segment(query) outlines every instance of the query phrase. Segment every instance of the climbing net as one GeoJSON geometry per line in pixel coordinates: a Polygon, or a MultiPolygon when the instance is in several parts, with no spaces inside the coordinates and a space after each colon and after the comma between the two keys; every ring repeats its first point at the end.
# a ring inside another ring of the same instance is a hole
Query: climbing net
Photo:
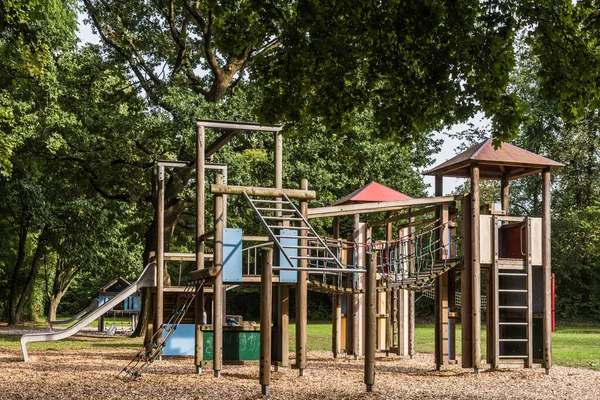
{"type": "Polygon", "coordinates": [[[203,281],[198,284],[193,286],[187,286],[183,293],[179,294],[177,300],[176,305],[171,314],[167,322],[162,324],[160,328],[156,331],[149,341],[123,369],[119,372],[118,376],[124,373],[124,379],[130,381],[134,381],[140,378],[142,375],[161,354],[163,349],[183,319],[185,315],[193,303],[196,296],[202,287],[204,282],[203,281]]]}
{"type": "MultiPolygon", "coordinates": [[[[365,242],[360,242],[328,238],[323,238],[331,249],[335,249],[339,258],[346,261],[343,265],[347,268],[361,268],[358,264],[360,252],[375,252],[377,256],[377,271],[380,275],[384,285],[402,286],[402,288],[417,290],[425,290],[430,288],[438,275],[443,273],[456,264],[449,260],[449,254],[456,254],[456,251],[450,251],[460,242],[460,237],[442,238],[447,231],[448,222],[442,222],[438,219],[416,227],[407,234],[397,239],[389,241],[382,241],[369,239],[365,242]],[[341,256],[346,251],[346,257],[341,256]]],[[[309,262],[310,267],[327,267],[327,262],[309,262]]],[[[341,284],[341,275],[337,282],[341,284]]],[[[324,273],[323,279],[327,279],[324,273]]]]}

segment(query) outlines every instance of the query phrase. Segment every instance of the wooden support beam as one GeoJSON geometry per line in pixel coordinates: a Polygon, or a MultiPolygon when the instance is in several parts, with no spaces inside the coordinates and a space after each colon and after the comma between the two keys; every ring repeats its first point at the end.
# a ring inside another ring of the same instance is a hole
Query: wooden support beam
{"type": "Polygon", "coordinates": [[[286,189],[268,188],[262,187],[240,186],[217,184],[211,184],[211,193],[221,195],[225,194],[230,195],[240,195],[245,192],[250,196],[259,197],[283,197],[284,194],[290,198],[294,198],[302,200],[307,200],[316,199],[316,192],[311,190],[286,189]]]}
{"type": "Polygon", "coordinates": [[[471,265],[471,220],[471,193],[464,196],[462,203],[462,251],[461,292],[461,323],[462,341],[461,345],[462,353],[462,368],[473,368],[472,329],[472,305],[471,276],[472,272],[471,265]]]}
{"type": "MultiPolygon", "coordinates": [[[[411,290],[412,291],[408,291],[408,347],[409,357],[413,360],[415,353],[415,292],[411,290]]],[[[409,259],[409,269],[411,273],[415,273],[416,270],[415,259],[414,257],[409,259]]],[[[410,240],[408,247],[408,254],[415,254],[416,252],[415,244],[413,240],[410,240]]],[[[413,226],[409,228],[410,237],[414,237],[415,230],[413,226]]],[[[414,222],[414,217],[411,217],[409,222],[414,222]]]]}
{"type": "MultiPolygon", "coordinates": [[[[195,254],[196,270],[199,271],[203,270],[205,265],[204,241],[205,227],[205,190],[204,186],[205,178],[205,130],[203,126],[197,126],[196,145],[196,159],[197,163],[196,174],[196,248],[195,254]]],[[[197,374],[202,373],[203,351],[203,332],[201,328],[204,322],[204,286],[195,298],[195,341],[194,362],[197,374]]]]}
{"type": "Polygon", "coordinates": [[[203,280],[212,281],[219,274],[219,270],[215,267],[207,267],[209,268],[204,268],[200,270],[191,271],[188,275],[188,281],[191,283],[195,283],[203,280]]]}
{"type": "MultiPolygon", "coordinates": [[[[448,365],[448,336],[449,332],[448,303],[448,274],[443,274],[436,279],[435,292],[435,357],[436,367],[439,371],[442,365],[448,365]]],[[[435,236],[439,246],[444,246],[436,251],[436,259],[441,260],[447,258],[448,234],[448,225],[444,225],[443,228],[435,230],[435,236]]],[[[449,221],[448,207],[448,203],[437,206],[435,214],[436,218],[441,223],[445,223],[449,221]]],[[[435,196],[443,196],[443,176],[435,176],[435,196]]]]}
{"type": "MultiPolygon", "coordinates": [[[[157,226],[157,291],[155,295],[155,315],[154,328],[155,332],[159,331],[163,323],[163,310],[164,302],[163,298],[164,278],[164,269],[165,265],[164,260],[164,254],[165,250],[164,243],[164,229],[165,207],[165,170],[163,166],[158,166],[157,211],[157,218],[158,216],[157,226]]],[[[162,336],[158,337],[158,342],[162,341],[162,336]]]]}
{"type": "Polygon", "coordinates": [[[397,211],[406,208],[417,206],[436,205],[442,203],[454,201],[458,196],[447,196],[443,197],[423,198],[418,199],[402,200],[386,202],[379,202],[355,204],[332,206],[310,209],[308,213],[308,218],[317,218],[359,214],[376,212],[391,211],[397,211]]]}
{"type": "Polygon", "coordinates": [[[376,344],[376,301],[377,297],[376,286],[376,266],[377,258],[376,253],[367,253],[367,269],[365,291],[366,289],[365,332],[365,344],[364,379],[367,392],[372,392],[375,380],[375,366],[376,344]]]}
{"type": "MultiPolygon", "coordinates": [[[[296,287],[296,365],[299,371],[299,376],[304,376],[307,363],[307,279],[308,273],[302,270],[298,272],[298,279],[296,287]]],[[[308,264],[306,248],[301,248],[307,246],[307,239],[299,239],[299,247],[300,245],[299,254],[301,258],[298,263],[300,268],[306,268],[308,264]]],[[[299,211],[306,217],[308,210],[308,203],[306,199],[301,199],[299,206],[299,211]]],[[[308,191],[308,180],[302,179],[300,186],[302,191],[308,191]]],[[[306,225],[302,222],[301,226],[306,225]]]]}
{"type": "Polygon", "coordinates": [[[550,169],[544,169],[542,176],[542,253],[544,302],[543,303],[543,365],[548,375],[552,364],[552,314],[551,295],[552,287],[551,283],[552,279],[551,264],[551,202],[551,174],[550,169]]]}
{"type": "Polygon", "coordinates": [[[473,367],[475,372],[478,373],[481,367],[481,292],[480,287],[481,282],[480,261],[480,189],[479,168],[479,164],[472,164],[471,167],[471,270],[472,312],[472,327],[473,367]]]}
{"type": "MultiPolygon", "coordinates": [[[[214,300],[213,305],[213,367],[215,377],[219,379],[222,366],[223,328],[224,319],[223,306],[223,231],[225,227],[224,214],[224,200],[222,194],[215,195],[214,206],[214,223],[215,229],[214,252],[214,267],[218,270],[214,280],[213,293],[214,300]]],[[[222,183],[223,175],[217,175],[217,184],[222,183]]]]}
{"type": "Polygon", "coordinates": [[[414,217],[429,214],[435,212],[437,206],[431,206],[418,210],[414,211],[410,211],[410,210],[399,215],[393,216],[388,216],[382,220],[373,222],[369,222],[369,227],[374,227],[386,225],[390,223],[406,220],[408,220],[412,217],[414,217]]]}
{"type": "Polygon", "coordinates": [[[271,369],[271,328],[272,322],[271,318],[272,314],[272,276],[273,254],[273,248],[263,248],[263,260],[261,276],[260,311],[260,380],[263,396],[268,396],[269,392],[271,369]]]}
{"type": "Polygon", "coordinates": [[[508,215],[509,209],[509,180],[505,178],[504,177],[501,181],[501,209],[506,212],[506,215],[508,215]]]}
{"type": "MultiPolygon", "coordinates": [[[[332,351],[334,358],[338,358],[341,354],[342,346],[342,298],[342,294],[332,294],[332,351]]],[[[333,217],[333,237],[338,240],[340,236],[340,217],[333,217]]]]}

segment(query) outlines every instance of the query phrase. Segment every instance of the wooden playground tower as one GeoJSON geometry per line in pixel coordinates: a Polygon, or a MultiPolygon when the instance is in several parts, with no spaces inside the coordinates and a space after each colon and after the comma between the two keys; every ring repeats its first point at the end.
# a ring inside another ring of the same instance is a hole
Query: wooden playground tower
{"type": "Polygon", "coordinates": [[[196,159],[190,162],[162,161],[158,163],[158,218],[157,285],[154,303],[154,327],[163,326],[165,312],[164,299],[170,289],[164,286],[165,261],[182,260],[195,263],[195,270],[188,275],[188,285],[203,283],[194,299],[195,340],[194,361],[197,373],[201,373],[203,364],[203,314],[206,291],[212,291],[212,310],[207,310],[213,322],[213,372],[219,378],[222,368],[224,309],[224,265],[229,257],[224,235],[227,230],[227,195],[245,196],[270,236],[240,236],[240,242],[262,243],[261,275],[241,275],[239,284],[261,284],[261,383],[264,394],[268,394],[271,365],[288,367],[289,286],[296,289],[296,367],[302,377],[307,367],[307,290],[324,291],[333,295],[333,333],[332,350],[335,357],[343,354],[365,357],[365,382],[368,391],[373,390],[375,351],[413,356],[414,352],[414,290],[406,290],[434,283],[435,299],[435,360],[437,368],[456,361],[456,325],[455,282],[459,273],[462,278],[462,367],[481,369],[480,338],[480,292],[481,270],[488,271],[488,293],[492,293],[488,316],[488,360],[495,369],[517,361],[527,368],[540,360],[548,372],[551,364],[550,309],[550,204],[550,169],[561,165],[505,143],[500,151],[506,159],[486,150],[491,144],[486,142],[429,171],[436,176],[435,197],[429,198],[339,205],[310,209],[307,202],[317,196],[303,179],[299,189],[283,189],[283,140],[280,127],[237,122],[197,120],[196,159]],[[207,159],[244,130],[274,135],[274,188],[227,185],[227,165],[207,163],[207,159]],[[165,252],[164,234],[165,200],[164,196],[165,168],[194,168],[196,172],[196,252],[188,254],[165,252]],[[539,172],[543,173],[544,212],[541,220],[508,216],[508,180],[539,172]],[[502,180],[502,210],[490,216],[479,215],[479,178],[502,180]],[[462,176],[472,177],[472,194],[465,196],[443,196],[442,176],[462,176]],[[209,190],[214,196],[214,232],[205,231],[205,172],[208,168],[220,171],[209,190]],[[369,227],[360,222],[359,214],[386,212],[386,218],[369,226],[385,226],[386,240],[367,243],[369,227]],[[527,237],[525,256],[507,258],[502,245],[513,240],[514,226],[527,237]],[[339,236],[339,219],[344,216],[354,216],[354,245],[348,250],[339,236]],[[425,248],[415,248],[420,237],[416,229],[426,230],[432,238],[427,266],[419,266],[414,255],[425,248]],[[333,238],[320,238],[310,226],[309,219],[334,217],[333,238]],[[463,200],[462,256],[456,253],[456,200],[463,200]],[[223,134],[207,147],[205,143],[205,129],[217,129],[223,134]],[[531,348],[537,344],[537,329],[542,332],[543,358],[531,348]],[[213,254],[204,253],[206,241],[213,241],[213,254]],[[538,312],[534,296],[539,296],[543,310],[538,312]],[[515,310],[525,310],[523,319],[513,315],[515,310]],[[433,215],[431,219],[415,221],[415,217],[433,215]],[[521,343],[526,343],[525,354],[519,354],[521,343]],[[523,162],[518,160],[525,152],[530,157],[523,162]],[[517,303],[523,296],[526,301],[525,308],[517,303]],[[486,159],[476,158],[480,154],[489,155],[486,159]],[[402,264],[402,274],[398,273],[398,264],[402,264]],[[517,288],[524,278],[525,286],[517,288]],[[322,275],[322,280],[309,278],[322,275]],[[342,317],[342,304],[347,312],[342,317]],[[484,258],[491,251],[495,256],[484,258]],[[291,200],[299,201],[297,208],[291,200]]]}

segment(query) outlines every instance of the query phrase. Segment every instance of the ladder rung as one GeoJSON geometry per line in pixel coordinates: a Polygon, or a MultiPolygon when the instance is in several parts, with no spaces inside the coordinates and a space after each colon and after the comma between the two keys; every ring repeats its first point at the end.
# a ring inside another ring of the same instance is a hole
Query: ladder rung
{"type": "MultiPolygon", "coordinates": [[[[288,217],[272,216],[262,216],[263,219],[268,220],[272,220],[291,221],[303,221],[303,219],[301,218],[288,217]]],[[[286,229],[289,227],[285,227],[286,229]]]]}
{"type": "Polygon", "coordinates": [[[286,201],[282,200],[276,200],[258,199],[254,199],[250,198],[250,201],[253,203],[260,203],[279,204],[290,204],[286,201]]]}
{"type": "Polygon", "coordinates": [[[499,308],[504,309],[526,309],[529,307],[525,306],[499,306],[499,308]]]}
{"type": "Polygon", "coordinates": [[[283,208],[263,207],[263,208],[260,207],[255,208],[260,211],[275,212],[293,213],[297,212],[293,209],[283,208]]]}
{"type": "Polygon", "coordinates": [[[309,260],[323,260],[334,261],[335,259],[336,258],[329,257],[325,257],[305,256],[289,256],[290,259],[309,260]]]}
{"type": "Polygon", "coordinates": [[[518,326],[526,326],[529,324],[526,322],[499,322],[499,325],[503,325],[518,326]]]}
{"type": "MultiPolygon", "coordinates": [[[[309,239],[316,240],[317,238],[313,236],[303,236],[285,235],[276,235],[275,237],[279,239],[283,238],[298,239],[309,239]]],[[[280,228],[282,228],[281,226],[280,228]]]]}
{"type": "Polygon", "coordinates": [[[502,359],[526,359],[529,357],[526,355],[500,355],[499,358],[502,359]]]}
{"type": "MultiPolygon", "coordinates": [[[[304,227],[286,226],[269,226],[270,229],[277,229],[296,230],[309,230],[310,232],[311,228],[309,227],[304,227]]],[[[316,237],[315,238],[316,240],[316,237]]]]}
{"type": "Polygon", "coordinates": [[[505,339],[499,338],[501,339],[497,339],[501,342],[528,342],[528,339],[505,339]]]}
{"type": "Polygon", "coordinates": [[[501,276],[527,276],[527,273],[520,273],[502,272],[498,272],[498,275],[501,276]]]}
{"type": "Polygon", "coordinates": [[[282,245],[283,248],[288,248],[301,249],[320,250],[326,250],[326,248],[324,247],[306,246],[287,245],[282,245]]]}
{"type": "Polygon", "coordinates": [[[527,293],[527,289],[499,289],[499,292],[514,293],[527,293]]]}

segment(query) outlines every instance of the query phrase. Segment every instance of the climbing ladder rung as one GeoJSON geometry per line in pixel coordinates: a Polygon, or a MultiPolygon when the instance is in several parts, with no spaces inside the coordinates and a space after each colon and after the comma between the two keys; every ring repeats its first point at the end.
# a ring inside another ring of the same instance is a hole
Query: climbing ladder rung
{"type": "MultiPolygon", "coordinates": [[[[288,226],[267,226],[271,229],[277,229],[296,230],[300,230],[311,231],[311,229],[310,227],[306,227],[288,226]]],[[[267,219],[264,217],[263,217],[263,218],[267,219]]]]}
{"type": "Polygon", "coordinates": [[[259,207],[255,208],[260,211],[276,212],[291,213],[295,213],[296,211],[292,209],[284,208],[265,207],[263,208],[259,207]]]}
{"type": "Polygon", "coordinates": [[[529,324],[526,322],[499,322],[499,325],[512,326],[526,326],[529,324]]]}
{"type": "Polygon", "coordinates": [[[500,305],[499,308],[502,309],[526,309],[529,307],[527,306],[510,306],[506,305],[504,306],[500,305]]]}
{"type": "Polygon", "coordinates": [[[282,245],[283,248],[305,249],[314,250],[320,250],[318,251],[326,250],[326,248],[325,247],[307,246],[288,245],[287,245],[282,245]]]}
{"type": "Polygon", "coordinates": [[[529,357],[526,355],[500,355],[499,358],[502,359],[526,359],[529,357]]]}
{"type": "Polygon", "coordinates": [[[254,199],[250,198],[250,201],[253,203],[260,203],[279,204],[288,204],[288,202],[287,201],[279,200],[260,199],[254,199]]]}
{"type": "Polygon", "coordinates": [[[527,273],[523,273],[509,272],[498,272],[498,275],[501,276],[527,276],[527,273]]]}
{"type": "Polygon", "coordinates": [[[527,289],[499,289],[498,291],[500,292],[511,293],[527,293],[527,289]]]}
{"type": "MultiPolygon", "coordinates": [[[[263,216],[263,219],[267,220],[271,220],[290,221],[304,221],[300,218],[289,217],[269,216],[263,216]]],[[[290,227],[278,227],[281,228],[287,229],[290,227]]]]}
{"type": "Polygon", "coordinates": [[[291,259],[306,260],[320,260],[333,261],[336,259],[331,257],[327,257],[307,256],[290,256],[291,259]]]}
{"type": "MultiPolygon", "coordinates": [[[[285,235],[275,235],[275,237],[279,239],[281,238],[300,239],[315,240],[316,242],[316,238],[313,236],[303,236],[285,235]]],[[[281,227],[284,228],[286,227],[281,227]]]]}
{"type": "Polygon", "coordinates": [[[497,339],[501,342],[528,342],[528,339],[525,338],[521,339],[512,339],[508,338],[502,339],[504,338],[499,338],[501,339],[497,339]]]}

